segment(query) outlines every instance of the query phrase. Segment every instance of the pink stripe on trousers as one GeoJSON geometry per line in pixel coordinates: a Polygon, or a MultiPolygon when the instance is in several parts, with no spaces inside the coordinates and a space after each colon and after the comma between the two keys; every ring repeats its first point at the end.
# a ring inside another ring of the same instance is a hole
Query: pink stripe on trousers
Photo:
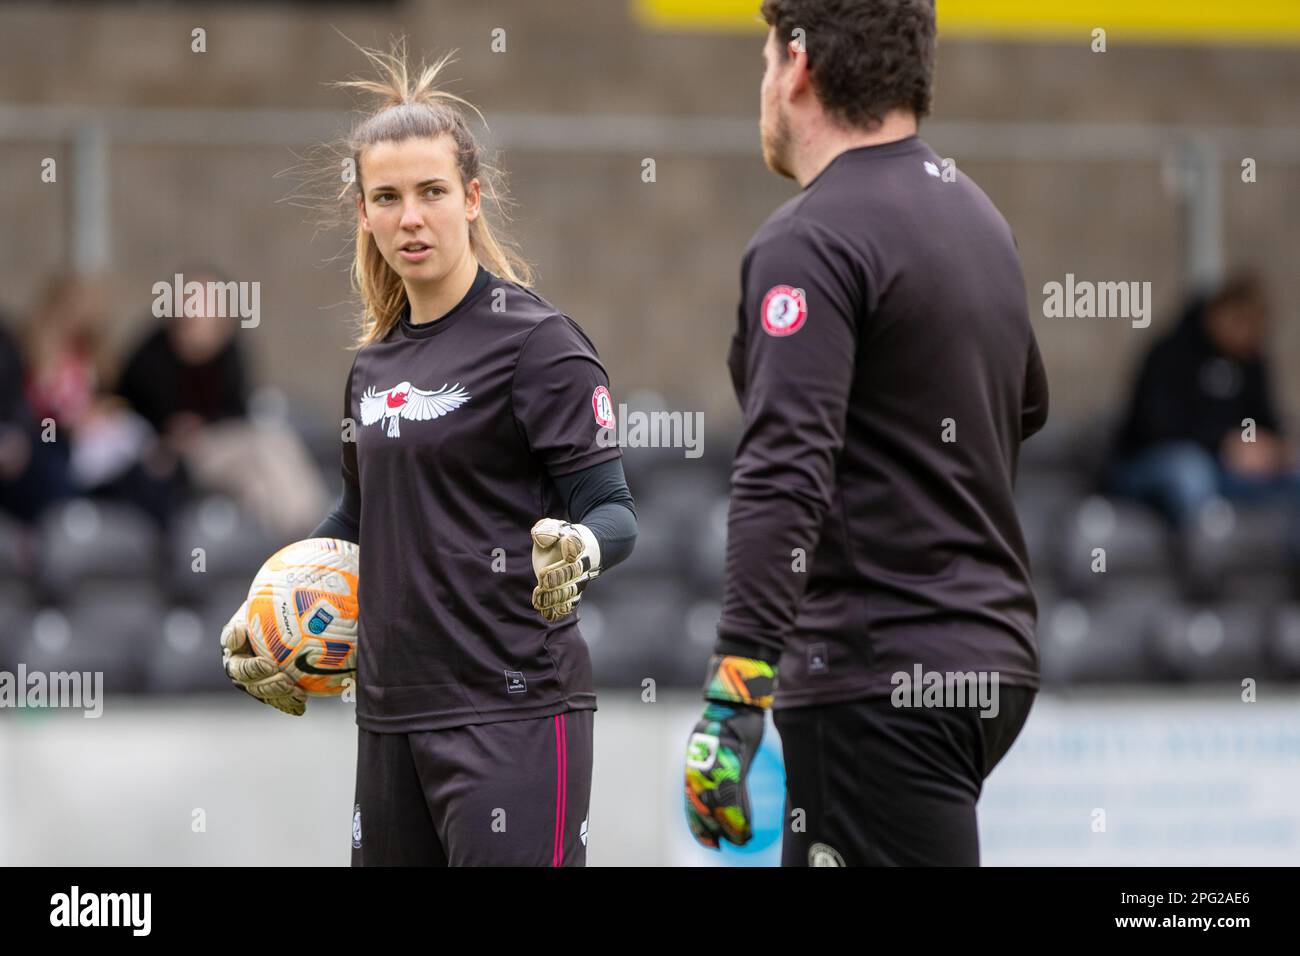
{"type": "Polygon", "coordinates": [[[565,814],[567,799],[567,737],[564,713],[555,716],[557,767],[556,821],[552,866],[560,867],[563,862],[563,845],[565,814]]]}

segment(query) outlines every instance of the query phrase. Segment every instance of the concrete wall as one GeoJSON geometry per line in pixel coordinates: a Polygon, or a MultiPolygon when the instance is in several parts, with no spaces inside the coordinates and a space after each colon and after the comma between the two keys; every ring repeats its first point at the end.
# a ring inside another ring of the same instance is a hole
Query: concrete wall
{"type": "MultiPolygon", "coordinates": [[[[941,48],[932,144],[978,180],[1010,220],[1018,237],[1036,315],[1042,284],[1072,272],[1083,279],[1152,281],[1159,318],[1149,330],[1114,321],[1035,320],[1052,384],[1054,416],[1079,417],[1119,402],[1131,366],[1180,297],[1178,214],[1155,159],[1099,162],[1063,145],[1030,158],[964,158],[955,121],[1111,122],[1236,127],[1221,157],[1228,262],[1260,266],[1278,293],[1278,397],[1300,422],[1300,376],[1284,374],[1300,355],[1300,283],[1292,267],[1300,251],[1298,165],[1271,161],[1264,137],[1300,128],[1300,58],[1290,49],[1143,47],[1092,54],[1082,39],[1077,46],[954,41],[941,48]],[[1259,182],[1243,185],[1237,172],[1240,157],[1260,154],[1259,182]]],[[[712,118],[756,124],[761,37],[651,33],[636,26],[622,1],[525,3],[428,1],[369,6],[57,4],[6,5],[0,12],[0,103],[214,109],[346,110],[353,101],[324,84],[363,69],[362,59],[334,30],[371,45],[403,31],[421,51],[461,48],[458,89],[493,114],[712,118]],[[206,28],[208,53],[190,53],[190,30],[206,28]],[[491,30],[506,29],[507,53],[490,53],[491,30]]],[[[669,134],[645,154],[657,160],[657,183],[644,184],[637,150],[510,149],[503,157],[519,204],[513,229],[540,273],[539,289],[590,331],[609,367],[618,400],[645,386],[661,390],[673,407],[704,410],[709,424],[726,427],[736,415],[723,363],[734,316],[740,252],[753,229],[794,189],[762,168],[754,129],[752,151],[710,154],[669,134]]],[[[244,333],[260,380],[277,384],[327,422],[336,416],[349,356],[344,350],[352,313],[343,262],[326,260],[348,247],[346,234],[313,237],[302,211],[281,202],[292,186],[277,175],[297,162],[290,146],[140,144],[109,147],[115,332],[122,344],[139,334],[154,283],[193,259],[218,261],[237,278],[262,282],[263,324],[244,333]]],[[[0,140],[1,209],[6,223],[0,248],[0,309],[24,310],[45,273],[62,264],[70,222],[70,155],[65,143],[0,140]],[[48,155],[60,160],[60,183],[41,184],[38,163],[48,155]]]]}

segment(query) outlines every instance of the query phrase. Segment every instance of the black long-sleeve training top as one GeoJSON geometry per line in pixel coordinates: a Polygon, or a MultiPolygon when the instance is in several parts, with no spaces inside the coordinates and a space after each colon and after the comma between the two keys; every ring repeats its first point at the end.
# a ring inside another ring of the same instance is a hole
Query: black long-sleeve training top
{"type": "Polygon", "coordinates": [[[1036,606],[1023,538],[1012,496],[1020,442],[1041,428],[1047,416],[1047,381],[1028,315],[1022,273],[1011,230],[986,195],[960,171],[947,182],[943,162],[921,139],[847,150],[762,225],[742,258],[742,299],[728,363],[745,424],[733,466],[724,595],[718,650],[780,659],[776,707],[800,706],[890,693],[897,672],[996,670],[1002,683],[1037,687],[1036,606]]]}
{"type": "Polygon", "coordinates": [[[414,325],[405,314],[384,339],[358,350],[347,381],[344,418],[355,422],[355,440],[342,442],[343,497],[315,533],[354,539],[360,545],[357,725],[376,732],[407,732],[544,716],[596,706],[590,661],[575,615],[547,624],[530,605],[534,584],[529,530],[540,517],[566,517],[589,525],[602,546],[602,566],[607,569],[627,554],[636,535],[633,504],[619,465],[621,450],[600,438],[613,419],[607,376],[590,341],[577,324],[531,291],[482,271],[461,303],[435,322],[414,325]]]}

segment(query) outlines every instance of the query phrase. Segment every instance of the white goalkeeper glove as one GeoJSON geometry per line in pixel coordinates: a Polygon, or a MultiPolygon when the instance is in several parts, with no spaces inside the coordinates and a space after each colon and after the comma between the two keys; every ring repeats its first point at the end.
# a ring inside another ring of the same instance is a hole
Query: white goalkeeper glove
{"type": "Polygon", "coordinates": [[[531,528],[532,546],[532,561],[538,583],[533,592],[532,605],[546,621],[554,622],[573,612],[588,581],[597,576],[600,569],[600,548],[595,536],[587,527],[552,518],[543,518],[531,528]]]}
{"type": "Polygon", "coordinates": [[[289,676],[280,671],[273,662],[256,654],[250,644],[246,622],[247,606],[246,600],[222,630],[221,639],[223,654],[223,667],[227,676],[238,687],[257,699],[287,714],[303,716],[307,693],[295,685],[289,676]]]}

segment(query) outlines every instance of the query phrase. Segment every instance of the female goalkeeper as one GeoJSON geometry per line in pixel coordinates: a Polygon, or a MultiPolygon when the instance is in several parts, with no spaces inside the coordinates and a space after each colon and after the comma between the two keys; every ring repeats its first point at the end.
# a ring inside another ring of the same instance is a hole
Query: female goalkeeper
{"type": "MultiPolygon", "coordinates": [[[[529,289],[529,268],[492,233],[482,199],[498,197],[462,110],[473,106],[434,85],[448,58],[412,73],[400,45],[390,54],[365,51],[381,78],[339,84],[378,96],[378,108],[355,127],[346,146],[357,175],[345,193],[357,209],[353,279],[365,309],[345,392],[341,500],[313,534],[358,542],[360,562],[357,719],[359,738],[352,844],[352,865],[584,865],[595,703],[589,655],[573,612],[585,584],[629,555],[636,536],[635,514],[616,445],[599,437],[614,425],[607,377],[592,343],[574,321],[529,289]]],[[[227,673],[251,694],[290,714],[303,714],[305,695],[267,661],[251,655],[240,613],[222,635],[227,673]]]]}

